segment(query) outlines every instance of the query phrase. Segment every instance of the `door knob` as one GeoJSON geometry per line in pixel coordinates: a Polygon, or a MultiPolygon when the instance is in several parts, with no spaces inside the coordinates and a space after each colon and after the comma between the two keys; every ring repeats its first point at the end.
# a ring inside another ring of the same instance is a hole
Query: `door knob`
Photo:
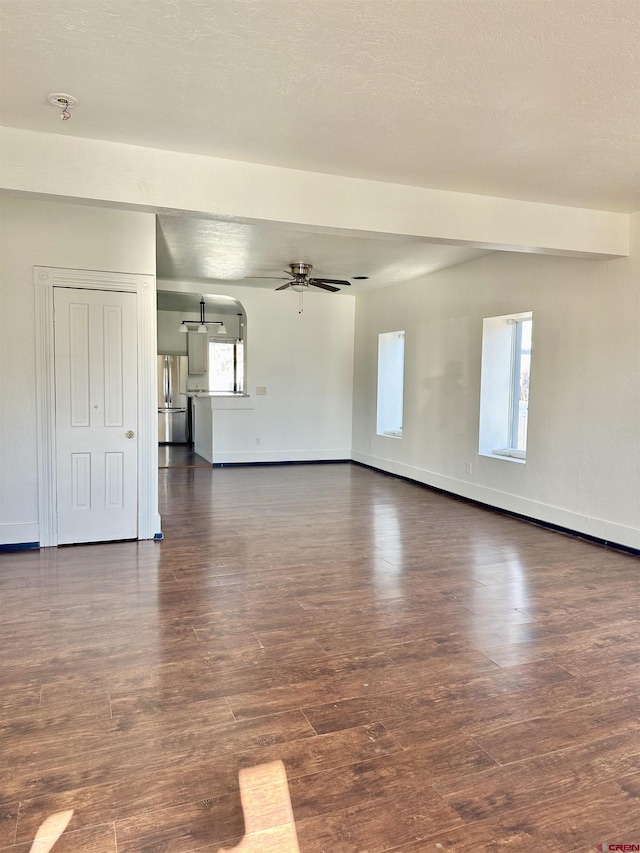
{"type": "Polygon", "coordinates": [[[129,439],[133,439],[135,436],[135,434],[133,430],[128,430],[125,434],[126,438],[129,439]]]}

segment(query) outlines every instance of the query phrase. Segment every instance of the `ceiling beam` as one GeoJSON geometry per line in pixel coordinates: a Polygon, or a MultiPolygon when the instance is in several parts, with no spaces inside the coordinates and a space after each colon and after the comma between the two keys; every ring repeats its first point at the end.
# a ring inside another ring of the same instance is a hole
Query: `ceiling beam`
{"type": "Polygon", "coordinates": [[[630,214],[579,208],[407,186],[222,159],[52,133],[3,128],[0,133],[1,185],[4,192],[156,212],[209,216],[213,218],[273,222],[313,228],[346,230],[356,234],[418,237],[428,241],[485,249],[563,255],[590,258],[611,258],[629,255],[630,214]]]}

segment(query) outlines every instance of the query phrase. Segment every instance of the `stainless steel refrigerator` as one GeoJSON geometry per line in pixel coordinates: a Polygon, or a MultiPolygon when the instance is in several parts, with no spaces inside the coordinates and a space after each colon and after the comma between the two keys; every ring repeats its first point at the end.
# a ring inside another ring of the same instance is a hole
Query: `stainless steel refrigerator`
{"type": "Polygon", "coordinates": [[[189,442],[189,423],[188,414],[189,400],[186,395],[188,362],[187,356],[158,355],[157,360],[158,394],[158,441],[162,444],[184,444],[189,442]]]}

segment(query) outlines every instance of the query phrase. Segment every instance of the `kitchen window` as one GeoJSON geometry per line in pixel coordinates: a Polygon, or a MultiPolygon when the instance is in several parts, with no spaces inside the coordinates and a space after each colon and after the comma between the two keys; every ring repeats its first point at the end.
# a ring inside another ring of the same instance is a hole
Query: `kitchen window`
{"type": "Polygon", "coordinates": [[[231,342],[211,340],[209,344],[209,390],[215,393],[244,394],[244,342],[237,340],[231,342]]]}

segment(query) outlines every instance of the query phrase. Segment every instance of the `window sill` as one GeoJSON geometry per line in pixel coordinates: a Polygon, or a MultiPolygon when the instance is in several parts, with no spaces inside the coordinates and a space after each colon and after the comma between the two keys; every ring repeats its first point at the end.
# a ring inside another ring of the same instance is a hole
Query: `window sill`
{"type": "Polygon", "coordinates": [[[514,450],[506,448],[504,449],[499,449],[491,451],[480,452],[479,455],[491,458],[500,459],[504,461],[514,462],[520,464],[526,464],[526,451],[514,450]]]}
{"type": "Polygon", "coordinates": [[[403,435],[402,430],[387,430],[381,433],[377,434],[381,436],[402,439],[403,435]]]}

